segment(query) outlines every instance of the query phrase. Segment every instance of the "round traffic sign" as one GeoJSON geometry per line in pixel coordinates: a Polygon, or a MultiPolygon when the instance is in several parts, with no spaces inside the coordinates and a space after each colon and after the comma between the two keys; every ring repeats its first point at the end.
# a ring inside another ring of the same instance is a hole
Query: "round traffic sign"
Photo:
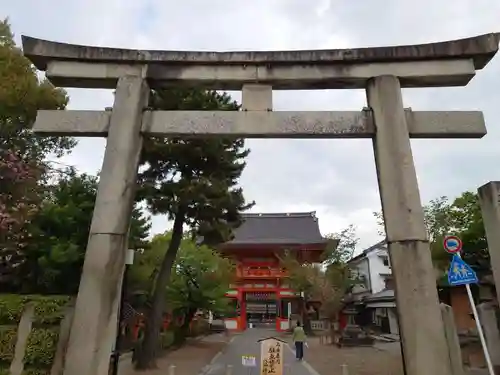
{"type": "Polygon", "coordinates": [[[456,236],[445,236],[443,243],[444,249],[449,253],[453,253],[451,254],[458,253],[462,248],[462,242],[460,238],[456,236]]]}

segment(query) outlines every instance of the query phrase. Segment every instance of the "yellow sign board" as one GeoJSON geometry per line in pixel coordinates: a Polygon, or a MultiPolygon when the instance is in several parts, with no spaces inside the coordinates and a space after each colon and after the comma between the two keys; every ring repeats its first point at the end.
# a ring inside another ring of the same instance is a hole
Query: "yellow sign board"
{"type": "Polygon", "coordinates": [[[270,338],[259,341],[261,342],[261,375],[283,375],[284,346],[284,342],[280,340],[273,338],[270,338]]]}

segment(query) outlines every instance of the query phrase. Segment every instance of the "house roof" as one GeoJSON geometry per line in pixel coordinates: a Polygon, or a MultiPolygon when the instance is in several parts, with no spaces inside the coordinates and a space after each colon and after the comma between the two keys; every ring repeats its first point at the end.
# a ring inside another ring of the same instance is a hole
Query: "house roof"
{"type": "Polygon", "coordinates": [[[355,262],[362,259],[367,256],[367,254],[375,250],[376,250],[386,246],[386,241],[385,239],[369,247],[364,250],[359,254],[355,256],[348,261],[348,263],[355,262]]]}
{"type": "Polygon", "coordinates": [[[248,213],[242,214],[243,224],[234,231],[234,238],[223,245],[227,246],[270,244],[282,245],[307,244],[313,244],[326,243],[327,241],[321,234],[315,212],[305,212],[301,213],[248,213]]]}
{"type": "Polygon", "coordinates": [[[365,297],[365,301],[384,300],[391,300],[395,298],[395,295],[394,290],[390,289],[386,289],[376,293],[365,297]]]}

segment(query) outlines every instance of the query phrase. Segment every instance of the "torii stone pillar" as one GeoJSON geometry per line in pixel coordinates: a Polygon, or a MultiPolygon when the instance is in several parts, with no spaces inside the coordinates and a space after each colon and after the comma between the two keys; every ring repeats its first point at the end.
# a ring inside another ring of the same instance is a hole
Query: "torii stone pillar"
{"type": "Polygon", "coordinates": [[[90,47],[51,42],[23,36],[23,53],[56,85],[68,87],[101,88],[118,88],[112,113],[104,111],[39,111],[34,129],[38,134],[52,135],[108,137],[99,189],[78,297],[77,310],[72,329],[64,375],[103,375],[112,345],[104,332],[112,319],[112,305],[118,294],[118,287],[124,262],[124,240],[130,216],[142,135],[165,136],[230,136],[250,138],[372,138],[388,242],[395,277],[397,303],[407,375],[451,375],[443,324],[439,308],[435,281],[409,138],[480,138],[486,134],[482,112],[429,112],[404,109],[401,97],[401,87],[465,86],[488,62],[498,50],[499,34],[488,34],[468,39],[420,45],[340,50],[252,52],[219,52],[145,51],[90,47]],[[147,84],[152,88],[193,87],[222,90],[243,90],[243,111],[142,111],[147,99],[147,84]],[[361,111],[272,112],[272,90],[331,89],[362,89],[366,89],[369,107],[361,111]]]}
{"type": "Polygon", "coordinates": [[[90,231],[84,266],[82,274],[64,370],[64,374],[107,374],[110,361],[110,351],[115,337],[111,334],[116,326],[112,319],[117,316],[116,309],[120,295],[119,285],[124,272],[128,229],[133,206],[139,157],[142,146],[141,128],[142,124],[142,113],[147,103],[149,91],[141,67],[135,74],[125,75],[118,80],[102,169],[90,231]]]}
{"type": "Polygon", "coordinates": [[[500,301],[500,181],[492,181],[478,188],[478,193],[487,240],[494,280],[496,288],[497,301],[500,301]]]}
{"type": "Polygon", "coordinates": [[[496,288],[496,303],[483,303],[478,306],[478,310],[486,337],[486,341],[495,370],[499,372],[500,366],[500,341],[499,328],[496,316],[500,299],[500,181],[491,181],[477,189],[487,241],[488,250],[490,255],[491,267],[496,288]]]}
{"type": "Polygon", "coordinates": [[[399,79],[394,76],[379,76],[368,81],[367,93],[368,103],[373,111],[375,125],[377,130],[374,139],[374,152],[388,246],[394,275],[400,329],[405,357],[407,374],[450,374],[449,363],[442,358],[448,358],[448,352],[438,300],[435,275],[429,249],[429,244],[418,187],[417,178],[412,155],[409,135],[404,112],[399,79]],[[407,293],[411,288],[413,293],[407,293]]]}

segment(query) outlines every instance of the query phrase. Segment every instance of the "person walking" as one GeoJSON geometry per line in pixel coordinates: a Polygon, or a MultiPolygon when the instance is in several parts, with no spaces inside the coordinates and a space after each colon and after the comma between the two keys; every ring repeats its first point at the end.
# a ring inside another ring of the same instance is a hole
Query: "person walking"
{"type": "Polygon", "coordinates": [[[304,347],[306,339],[306,335],[304,330],[302,326],[301,325],[300,321],[297,321],[297,324],[293,331],[292,341],[293,341],[295,345],[295,349],[296,359],[300,361],[303,359],[304,353],[304,347]]]}

